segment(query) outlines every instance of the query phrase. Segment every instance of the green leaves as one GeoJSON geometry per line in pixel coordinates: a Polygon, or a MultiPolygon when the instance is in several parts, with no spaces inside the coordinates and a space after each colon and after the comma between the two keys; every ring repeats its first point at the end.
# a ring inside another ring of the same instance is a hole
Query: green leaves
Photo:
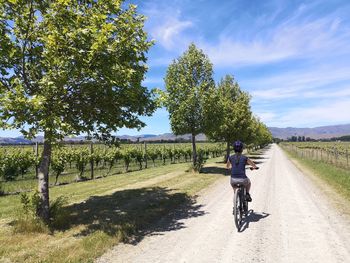
{"type": "Polygon", "coordinates": [[[22,128],[25,136],[50,129],[50,140],[55,140],[67,135],[85,132],[103,137],[121,127],[140,128],[145,124],[139,120],[138,115],[151,115],[156,107],[153,94],[140,84],[147,70],[146,54],[152,44],[143,28],[144,17],[136,13],[136,7],[122,8],[122,1],[109,0],[100,1],[61,0],[63,1],[4,1],[0,6],[0,116],[4,122],[0,125],[4,128],[22,128]]]}
{"type": "Polygon", "coordinates": [[[247,136],[249,124],[252,116],[249,103],[250,97],[246,92],[241,91],[239,84],[235,82],[233,77],[227,74],[220,82],[217,88],[210,98],[208,99],[206,107],[206,134],[211,138],[215,140],[223,140],[227,142],[231,142],[235,140],[245,140],[247,136]]]}
{"type": "Polygon", "coordinates": [[[211,139],[218,141],[225,141],[229,144],[236,140],[241,140],[248,144],[263,145],[272,141],[272,137],[267,127],[254,116],[250,108],[250,95],[246,92],[242,91],[237,82],[235,82],[233,76],[226,75],[219,83],[215,90],[207,99],[205,106],[205,111],[206,135],[211,139]]]}
{"type": "Polygon", "coordinates": [[[196,135],[204,131],[204,114],[203,109],[206,98],[214,87],[212,64],[207,57],[202,51],[197,49],[195,45],[191,44],[186,52],[177,60],[172,63],[168,68],[167,73],[165,78],[166,90],[165,100],[164,101],[170,116],[171,128],[175,134],[181,134],[190,133],[196,135]]]}

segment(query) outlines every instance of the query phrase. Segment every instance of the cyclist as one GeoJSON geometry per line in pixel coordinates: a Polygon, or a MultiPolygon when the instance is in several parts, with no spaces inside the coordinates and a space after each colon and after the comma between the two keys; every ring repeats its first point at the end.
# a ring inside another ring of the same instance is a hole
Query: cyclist
{"type": "Polygon", "coordinates": [[[241,141],[237,141],[233,143],[233,147],[236,154],[229,156],[226,166],[228,170],[231,166],[232,167],[231,172],[231,177],[230,182],[233,189],[234,190],[236,189],[235,184],[242,184],[245,186],[246,190],[246,200],[251,203],[252,199],[249,192],[251,187],[251,183],[249,178],[246,176],[245,167],[247,164],[251,165],[254,169],[258,169],[254,162],[244,155],[242,154],[244,145],[241,141]]]}

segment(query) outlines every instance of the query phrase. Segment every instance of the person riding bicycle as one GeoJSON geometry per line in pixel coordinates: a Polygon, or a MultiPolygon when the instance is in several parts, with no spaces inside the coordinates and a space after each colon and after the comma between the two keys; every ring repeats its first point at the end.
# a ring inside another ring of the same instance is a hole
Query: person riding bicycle
{"type": "Polygon", "coordinates": [[[241,141],[235,141],[233,144],[233,149],[234,147],[235,154],[228,157],[227,163],[226,166],[228,170],[232,166],[231,173],[231,177],[230,182],[233,189],[234,191],[237,187],[236,188],[235,184],[241,184],[245,186],[246,190],[246,200],[251,203],[252,199],[249,192],[251,187],[251,183],[250,179],[246,176],[245,167],[247,164],[251,165],[254,169],[258,169],[254,162],[244,155],[242,154],[244,145],[241,141]]]}

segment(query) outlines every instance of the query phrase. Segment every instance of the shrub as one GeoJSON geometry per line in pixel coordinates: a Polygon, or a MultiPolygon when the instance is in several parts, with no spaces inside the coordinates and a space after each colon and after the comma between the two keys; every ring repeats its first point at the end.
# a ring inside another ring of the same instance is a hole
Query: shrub
{"type": "Polygon", "coordinates": [[[192,170],[196,172],[201,172],[201,170],[203,167],[207,159],[205,156],[205,152],[200,149],[198,152],[197,159],[196,163],[193,165],[192,166],[192,170]]]}
{"type": "Polygon", "coordinates": [[[40,205],[41,200],[38,192],[36,191],[33,195],[29,195],[23,192],[20,196],[20,200],[22,207],[14,223],[14,233],[45,233],[49,232],[49,229],[60,229],[65,227],[68,221],[67,218],[68,214],[64,207],[67,203],[67,198],[62,196],[59,197],[50,203],[50,218],[48,224],[45,224],[37,215],[37,211],[40,205]]]}
{"type": "Polygon", "coordinates": [[[48,229],[44,222],[37,217],[37,210],[40,204],[40,197],[38,192],[35,192],[31,197],[25,193],[20,194],[20,201],[22,205],[22,209],[19,212],[17,218],[14,223],[14,233],[44,233],[48,231],[48,229]]]}
{"type": "Polygon", "coordinates": [[[17,158],[14,156],[16,155],[7,155],[9,156],[5,156],[1,161],[1,174],[5,181],[8,181],[15,180],[15,179],[19,174],[20,173],[18,167],[17,158]]]}
{"type": "Polygon", "coordinates": [[[50,228],[57,229],[61,229],[66,227],[69,220],[68,219],[69,215],[67,210],[63,207],[68,204],[68,198],[64,196],[59,196],[58,198],[53,201],[50,205],[49,211],[50,213],[50,222],[49,224],[50,228]]]}
{"type": "Polygon", "coordinates": [[[53,171],[54,171],[56,175],[55,182],[54,184],[57,185],[58,179],[58,178],[63,172],[65,168],[65,166],[66,160],[64,155],[63,155],[57,154],[59,155],[54,155],[51,160],[51,167],[53,171]]]}

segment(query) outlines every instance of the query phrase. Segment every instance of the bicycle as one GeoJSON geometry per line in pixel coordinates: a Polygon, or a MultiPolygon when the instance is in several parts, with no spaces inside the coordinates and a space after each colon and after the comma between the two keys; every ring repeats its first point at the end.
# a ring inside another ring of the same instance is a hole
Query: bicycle
{"type": "MultiPolygon", "coordinates": [[[[243,221],[243,217],[246,217],[248,214],[248,202],[246,199],[246,189],[244,185],[238,183],[233,185],[236,187],[238,187],[237,188],[234,193],[233,204],[233,211],[235,224],[237,228],[238,232],[239,231],[243,221]]],[[[258,169],[260,168],[258,167],[256,168],[250,167],[251,170],[258,169]]]]}

